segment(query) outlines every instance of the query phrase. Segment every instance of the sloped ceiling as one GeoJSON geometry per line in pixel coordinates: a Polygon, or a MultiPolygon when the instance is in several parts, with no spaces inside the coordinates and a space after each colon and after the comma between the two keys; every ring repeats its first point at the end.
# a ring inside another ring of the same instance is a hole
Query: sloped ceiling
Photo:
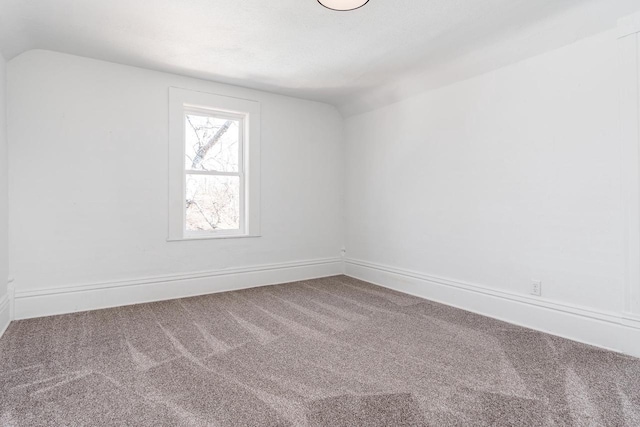
{"type": "Polygon", "coordinates": [[[475,75],[572,42],[578,39],[615,26],[617,19],[640,9],[639,0],[372,0],[363,8],[350,12],[336,12],[325,9],[313,0],[0,0],[0,50],[7,61],[30,49],[45,49],[270,91],[334,104],[347,116],[370,110],[420,92],[475,75]]]}

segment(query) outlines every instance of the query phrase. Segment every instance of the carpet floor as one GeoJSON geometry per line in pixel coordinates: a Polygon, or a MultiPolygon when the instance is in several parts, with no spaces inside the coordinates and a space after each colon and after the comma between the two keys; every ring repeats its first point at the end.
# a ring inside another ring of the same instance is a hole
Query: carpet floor
{"type": "Polygon", "coordinates": [[[0,342],[0,425],[5,426],[402,426],[640,426],[640,360],[621,355],[378,287],[352,278],[337,277],[154,303],[13,322],[0,342]]]}

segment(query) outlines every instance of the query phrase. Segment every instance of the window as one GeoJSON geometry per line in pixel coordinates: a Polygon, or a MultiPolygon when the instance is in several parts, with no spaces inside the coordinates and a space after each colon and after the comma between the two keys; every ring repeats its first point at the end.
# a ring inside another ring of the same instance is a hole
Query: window
{"type": "Polygon", "coordinates": [[[257,102],[170,87],[169,161],[170,195],[169,218],[169,240],[259,236],[259,137],[260,107],[257,102]]]}

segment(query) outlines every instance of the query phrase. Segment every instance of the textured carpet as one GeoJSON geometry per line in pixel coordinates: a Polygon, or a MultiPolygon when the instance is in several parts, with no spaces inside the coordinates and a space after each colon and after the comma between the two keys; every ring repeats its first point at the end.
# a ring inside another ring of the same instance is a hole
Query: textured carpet
{"type": "Polygon", "coordinates": [[[275,426],[465,426],[469,425],[576,426],[640,426],[640,360],[548,335],[392,291],[343,276],[156,303],[14,322],[0,341],[0,426],[194,425],[275,426]]]}

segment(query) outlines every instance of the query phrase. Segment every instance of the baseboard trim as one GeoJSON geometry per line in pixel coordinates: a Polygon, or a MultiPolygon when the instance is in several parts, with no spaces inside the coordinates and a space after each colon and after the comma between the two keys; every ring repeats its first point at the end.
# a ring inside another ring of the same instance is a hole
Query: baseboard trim
{"type": "Polygon", "coordinates": [[[569,305],[488,288],[483,286],[355,259],[345,259],[345,274],[349,276],[402,292],[515,324],[588,344],[638,357],[640,357],[640,318],[628,315],[595,310],[575,305],[569,305]]]}
{"type": "Polygon", "coordinates": [[[11,307],[9,299],[9,295],[5,295],[0,298],[0,339],[6,331],[11,321],[10,308],[11,307]]]}
{"type": "Polygon", "coordinates": [[[62,287],[20,291],[16,287],[14,301],[14,319],[24,319],[122,306],[180,298],[222,292],[337,275],[343,273],[343,260],[339,257],[260,265],[238,268],[139,278],[129,280],[105,282],[62,287]]]}

